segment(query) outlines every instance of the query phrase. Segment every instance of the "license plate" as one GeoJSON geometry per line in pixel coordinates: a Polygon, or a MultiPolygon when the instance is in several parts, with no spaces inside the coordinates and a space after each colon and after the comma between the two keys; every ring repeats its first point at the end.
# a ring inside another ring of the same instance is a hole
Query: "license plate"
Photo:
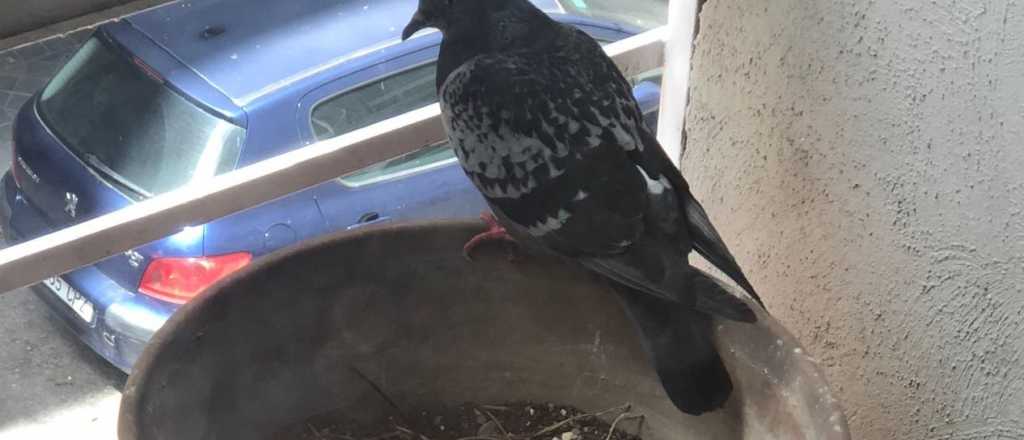
{"type": "Polygon", "coordinates": [[[95,311],[93,304],[72,287],[60,277],[52,277],[43,281],[43,284],[49,288],[54,294],[66,304],[82,319],[86,322],[92,324],[94,319],[95,311]]]}

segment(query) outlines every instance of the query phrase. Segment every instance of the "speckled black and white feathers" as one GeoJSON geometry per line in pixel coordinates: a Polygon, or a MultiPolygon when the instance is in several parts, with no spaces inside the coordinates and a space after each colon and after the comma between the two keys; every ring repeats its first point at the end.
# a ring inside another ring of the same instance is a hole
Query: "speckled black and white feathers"
{"type": "MultiPolygon", "coordinates": [[[[671,163],[645,124],[627,81],[595,41],[581,31],[556,23],[542,15],[532,17],[536,35],[543,35],[542,43],[531,39],[524,47],[511,46],[489,51],[486,47],[451,45],[446,34],[438,73],[443,119],[463,169],[493,207],[496,215],[512,222],[513,226],[563,255],[596,258],[619,254],[634,246],[643,235],[676,244],[676,253],[686,254],[695,249],[756,297],[755,293],[675,166],[671,163]]],[[[601,271],[623,280],[637,275],[615,260],[591,262],[601,271]]],[[[495,40],[504,42],[494,36],[470,40],[476,45],[495,40]]],[[[652,286],[649,291],[671,297],[676,294],[665,294],[652,286]]]]}
{"type": "Polygon", "coordinates": [[[688,254],[695,249],[760,301],[678,170],[645,125],[629,84],[596,41],[582,32],[551,20],[525,0],[421,0],[419,11],[404,33],[406,37],[422,26],[437,26],[443,33],[437,80],[444,124],[463,169],[488,202],[500,223],[515,237],[565,256],[613,281],[631,315],[638,322],[666,391],[678,408],[693,415],[721,407],[731,393],[732,383],[711,341],[711,315],[751,323],[757,317],[748,306],[688,263],[688,254]]]}
{"type": "MultiPolygon", "coordinates": [[[[525,52],[511,55],[485,55],[473,58],[451,73],[440,91],[444,121],[456,153],[467,174],[495,209],[518,226],[563,254],[617,253],[637,240],[644,229],[646,201],[636,196],[646,192],[646,180],[636,167],[622,167],[631,162],[628,151],[640,148],[640,114],[624,81],[617,94],[594,90],[609,84],[602,76],[618,72],[597,72],[580,64],[580,54],[537,54],[525,52]]],[[[571,38],[580,38],[573,29],[566,29],[571,38]]],[[[584,35],[584,42],[595,43],[584,35]]]]}

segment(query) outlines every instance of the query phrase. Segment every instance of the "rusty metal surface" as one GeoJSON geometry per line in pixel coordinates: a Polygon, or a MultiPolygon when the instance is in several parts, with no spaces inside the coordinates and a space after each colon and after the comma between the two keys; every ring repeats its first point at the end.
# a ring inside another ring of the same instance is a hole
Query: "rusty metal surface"
{"type": "Polygon", "coordinates": [[[724,410],[698,417],[682,415],[667,400],[614,293],[588,274],[554,259],[535,257],[509,264],[500,248],[469,263],[461,255],[461,244],[481,228],[481,224],[448,222],[384,227],[339,235],[272,256],[235,275],[180,310],[154,338],[126,385],[119,422],[121,440],[192,439],[262,439],[311,415],[341,410],[352,420],[370,422],[383,418],[390,408],[360,374],[378,384],[399,406],[417,406],[437,402],[499,402],[522,400],[566,403],[589,411],[630,403],[647,416],[644,435],[648,439],[848,439],[845,420],[813,361],[775,320],[765,317],[759,324],[720,323],[716,338],[738,390],[724,410]]]}

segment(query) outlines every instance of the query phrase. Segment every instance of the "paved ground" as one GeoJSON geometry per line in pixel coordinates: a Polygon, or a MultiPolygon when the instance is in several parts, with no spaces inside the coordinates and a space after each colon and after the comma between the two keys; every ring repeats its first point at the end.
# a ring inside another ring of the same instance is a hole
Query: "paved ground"
{"type": "Polygon", "coordinates": [[[92,29],[86,29],[40,41],[35,43],[8,50],[0,51],[0,161],[0,169],[6,169],[10,161],[10,149],[12,122],[17,111],[27,99],[44,85],[60,66],[67,60],[90,33],[92,29]]]}
{"type": "Polygon", "coordinates": [[[0,295],[0,387],[0,438],[7,440],[60,438],[113,439],[120,393],[126,377],[123,373],[106,363],[73,337],[34,294],[25,288],[0,295]]]}
{"type": "MultiPolygon", "coordinates": [[[[114,439],[118,404],[126,375],[107,364],[71,335],[34,294],[25,288],[0,295],[0,438],[6,440],[64,438],[95,439],[114,439]]],[[[43,85],[88,35],[88,30],[42,41],[31,45],[0,52],[0,172],[6,171],[10,163],[11,125],[15,112],[28,97],[43,85]]]]}

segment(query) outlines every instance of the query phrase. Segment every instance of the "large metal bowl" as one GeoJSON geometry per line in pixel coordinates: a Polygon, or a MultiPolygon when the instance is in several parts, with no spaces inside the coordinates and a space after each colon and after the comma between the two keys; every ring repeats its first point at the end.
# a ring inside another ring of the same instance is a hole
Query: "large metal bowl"
{"type": "Polygon", "coordinates": [[[373,422],[391,411],[369,382],[375,383],[399,406],[418,407],[436,403],[532,401],[564,403],[590,412],[631,402],[635,412],[645,414],[644,439],[849,439],[846,421],[817,366],[779,322],[762,314],[759,324],[718,323],[716,341],[735,382],[734,394],[725,409],[697,417],[681,414],[668,400],[616,295],[603,283],[576,267],[548,257],[530,257],[510,263],[500,248],[482,250],[474,263],[462,257],[461,244],[483,227],[478,223],[442,223],[395,226],[338,235],[266,258],[226,280],[180,310],[153,338],[127,383],[120,412],[119,435],[122,440],[263,439],[310,416],[339,411],[355,421],[373,422]]]}

